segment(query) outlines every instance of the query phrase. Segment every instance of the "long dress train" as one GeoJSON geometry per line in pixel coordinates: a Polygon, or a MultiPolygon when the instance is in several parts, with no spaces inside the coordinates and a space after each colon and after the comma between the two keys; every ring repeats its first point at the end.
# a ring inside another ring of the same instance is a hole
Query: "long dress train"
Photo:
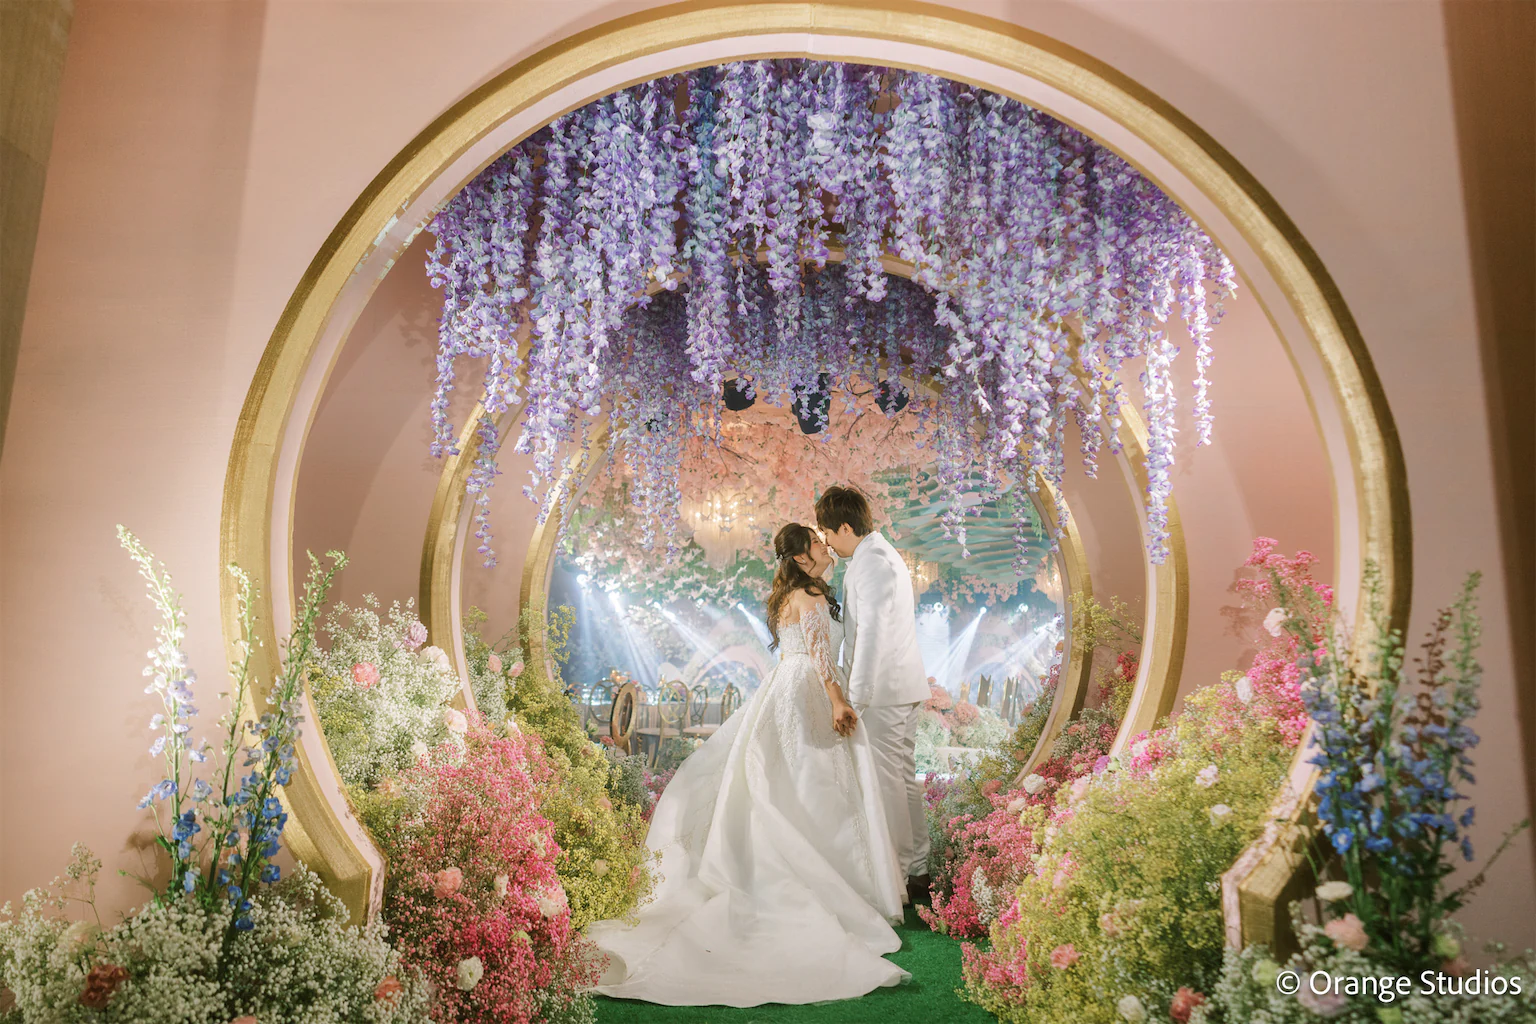
{"type": "Polygon", "coordinates": [[[907,980],[908,973],[882,957],[902,945],[890,923],[902,918],[902,882],[888,838],[869,745],[861,723],[850,738],[837,735],[822,679],[837,673],[832,654],[841,644],[841,630],[820,602],[797,623],[781,629],[781,660],[750,701],[682,764],[659,800],[648,832],[648,846],[659,853],[661,878],[652,901],[640,909],[638,923],[597,922],[588,931],[610,960],[596,992],[668,1005],[754,1006],[766,1003],[802,1003],[854,997],[907,980]]]}

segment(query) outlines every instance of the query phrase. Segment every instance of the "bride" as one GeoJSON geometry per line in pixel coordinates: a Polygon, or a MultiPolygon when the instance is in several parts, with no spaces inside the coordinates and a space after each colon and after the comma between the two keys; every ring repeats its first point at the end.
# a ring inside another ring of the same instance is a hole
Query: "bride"
{"type": "Polygon", "coordinates": [[[867,738],[845,696],[835,659],[843,638],[838,605],[822,576],[832,563],[826,546],[811,528],[792,522],[774,538],[778,564],[768,607],[768,627],[782,658],[749,702],[683,763],[655,806],[647,845],[661,856],[657,892],[632,923],[605,921],[590,925],[589,933],[610,960],[596,992],[668,1005],[750,1006],[851,998],[907,980],[909,974],[881,956],[901,948],[892,924],[902,917],[902,880],[887,835],[867,738]]]}

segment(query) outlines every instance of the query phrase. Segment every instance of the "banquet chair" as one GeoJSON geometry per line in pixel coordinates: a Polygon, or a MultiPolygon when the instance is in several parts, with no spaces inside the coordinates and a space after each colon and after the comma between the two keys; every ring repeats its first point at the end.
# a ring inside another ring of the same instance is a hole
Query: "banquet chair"
{"type": "Polygon", "coordinates": [[[623,685],[614,696],[610,710],[609,734],[616,749],[627,755],[633,752],[634,745],[641,706],[641,692],[638,686],[632,682],[623,685]]]}
{"type": "Polygon", "coordinates": [[[702,684],[696,684],[689,692],[686,726],[682,733],[687,736],[706,739],[718,729],[720,723],[711,723],[706,721],[710,707],[708,688],[702,684]]]}

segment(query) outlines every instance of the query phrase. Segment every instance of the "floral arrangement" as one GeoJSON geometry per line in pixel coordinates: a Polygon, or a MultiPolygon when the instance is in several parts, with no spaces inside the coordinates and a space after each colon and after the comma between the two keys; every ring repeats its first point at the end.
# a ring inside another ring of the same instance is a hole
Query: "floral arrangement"
{"type": "Polygon", "coordinates": [[[1221,685],[1191,694],[1179,719],[1159,747],[1148,742],[1118,764],[1099,754],[1089,771],[1056,788],[1049,812],[1033,811],[1039,854],[989,930],[992,948],[965,947],[966,996],[1005,1021],[1104,1024],[1123,1019],[1120,1003],[1126,995],[1182,1024],[1210,990],[1220,970],[1224,937],[1217,880],[1262,828],[1289,759],[1274,722],[1253,716],[1231,731],[1218,731],[1217,724],[1232,724],[1215,699],[1221,685]]]}
{"type": "MultiPolygon", "coordinates": [[[[456,449],[447,411],[461,355],[485,361],[473,492],[482,553],[491,556],[486,508],[500,442],[494,419],[521,402],[525,408],[516,448],[533,456],[532,495],[546,514],[558,494],[561,464],[603,412],[634,476],[630,497],[640,514],[674,542],[678,528],[678,474],[689,439],[718,436],[721,387],[732,376],[825,422],[815,396],[861,381],[882,390],[892,412],[905,396],[931,423],[939,478],[951,485],[977,466],[989,483],[1062,479],[1066,420],[1075,418],[1089,467],[1105,445],[1114,451],[1126,364],[1141,360],[1149,428],[1149,544],[1154,561],[1166,556],[1166,502],[1174,447],[1173,342],[1163,326],[1177,303],[1195,343],[1195,415],[1200,443],[1209,439],[1209,334],[1236,282],[1232,265],[1182,209],[1122,159],[1081,133],[1015,100],[923,73],[805,60],[764,60],[704,68],[632,86],[562,116],[493,163],[441,209],[429,227],[437,240],[426,265],[443,293],[432,449],[440,454],[456,449]],[[936,399],[904,394],[896,377],[904,362],[910,372],[957,380],[936,399]],[[888,280],[881,261],[888,253],[915,265],[913,282],[888,280]],[[840,271],[828,267],[834,242],[846,253],[840,271]]],[[[959,534],[965,507],[954,499],[945,510],[945,527],[959,534]]]]}
{"type": "MultiPolygon", "coordinates": [[[[649,894],[653,882],[651,856],[645,845],[644,808],[623,799],[632,789],[622,768],[610,762],[600,745],[586,737],[576,708],[565,693],[558,666],[566,633],[559,628],[545,631],[551,657],[548,666],[530,662],[509,694],[510,713],[520,729],[538,736],[553,767],[552,780],[541,803],[541,813],[551,821],[561,853],[556,868],[569,901],[575,927],[583,928],[592,921],[624,918],[649,894]]],[[[521,627],[525,640],[532,623],[525,617],[521,627]]]]}
{"type": "Polygon", "coordinates": [[[154,812],[167,877],[143,907],[109,928],[96,912],[93,887],[102,864],[78,844],[67,872],[50,890],[29,891],[19,916],[8,904],[0,914],[0,992],[1,1020],[23,1024],[162,1021],[208,1024],[257,1019],[270,1024],[338,1024],[355,1021],[426,1024],[430,994],[419,975],[403,966],[380,925],[347,927],[345,908],[305,869],[282,881],[277,859],[287,816],[280,794],[293,772],[303,690],[320,607],[345,558],[333,551],[329,568],[314,560],[292,633],[262,714],[254,721],[241,718],[250,691],[254,625],[253,590],[248,577],[235,566],[241,638],[231,672],[229,710],[218,722],[219,745],[191,738],[197,716],[196,677],[184,653],[185,625],[179,597],[166,571],[133,535],[119,526],[119,539],[139,568],[161,619],[146,675],[161,708],[150,723],[157,735],[150,752],[164,760],[166,773],[140,804],[154,812]],[[88,907],[92,919],[69,921],[65,915],[71,901],[88,907]]]}
{"type": "Polygon", "coordinates": [[[580,993],[597,978],[599,953],[578,932],[556,866],[562,854],[552,822],[542,813],[557,770],[536,738],[518,734],[498,736],[475,714],[461,743],[447,742],[435,748],[391,788],[390,797],[406,809],[384,841],[390,865],[384,912],[405,962],[419,969],[437,988],[439,1013],[461,1024],[476,1022],[591,1022],[590,998],[580,993]]]}
{"type": "MultiPolygon", "coordinates": [[[[1053,744],[1049,758],[1011,792],[1005,787],[991,796],[990,813],[961,819],[950,858],[970,857],[987,868],[974,882],[963,877],[971,863],[960,859],[947,904],[934,900],[935,922],[974,936],[984,929],[991,948],[965,948],[966,996],[1006,1021],[1110,1022],[1164,1013],[1180,1024],[1200,1014],[1221,969],[1223,937],[1218,878],[1262,827],[1291,755],[1286,727],[1294,709],[1278,698],[1258,701],[1233,676],[1190,695],[1178,720],[1137,738],[1121,758],[1107,756],[1135,685],[1139,628],[1123,603],[1112,598],[1107,606],[1082,595],[1073,595],[1074,649],[1087,658],[1106,648],[1112,657],[1097,676],[1093,701],[1053,744]],[[1026,857],[987,863],[987,836],[1027,828],[1031,845],[1014,844],[1026,857]],[[995,894],[998,879],[1010,884],[1000,901],[995,894]],[[985,911],[1000,906],[993,920],[985,911]]],[[[1313,561],[1305,552],[1290,560],[1273,554],[1273,542],[1260,539],[1248,564],[1264,576],[1241,584],[1251,601],[1285,600],[1294,587],[1322,598],[1306,571],[1313,561]]],[[[1259,656],[1276,661],[1298,648],[1266,632],[1259,656]]],[[[1319,620],[1298,615],[1293,625],[1301,633],[1322,628],[1319,620]]]]}
{"type": "MultiPolygon", "coordinates": [[[[1263,946],[1230,952],[1214,995],[1212,1020],[1274,1024],[1324,1017],[1347,1021],[1529,1021],[1531,997],[1536,990],[1536,961],[1529,952],[1518,960],[1493,945],[1494,967],[1474,970],[1462,955],[1463,937],[1453,915],[1486,878],[1486,868],[1455,890],[1448,887],[1456,859],[1471,862],[1475,853],[1465,832],[1475,817],[1462,786],[1471,780],[1471,752],[1479,739],[1468,723],[1477,711],[1481,670],[1475,658],[1481,630],[1475,603],[1478,574],[1472,574],[1454,604],[1440,613],[1421,649],[1416,675],[1405,669],[1402,636],[1387,625],[1374,575],[1366,581],[1369,636],[1359,644],[1328,619],[1323,640],[1299,659],[1300,693],[1315,724],[1318,825],[1332,856],[1322,863],[1324,876],[1313,901],[1314,921],[1308,921],[1299,902],[1291,909],[1301,948],[1286,965],[1301,981],[1290,993],[1275,985],[1282,969],[1263,946]],[[1356,979],[1353,985],[1330,983],[1329,978],[1356,979]]],[[[1326,594],[1291,591],[1271,620],[1305,644],[1311,636],[1296,623],[1326,606],[1326,594]]],[[[1514,825],[1489,863],[1502,854],[1528,821],[1514,825]]]]}
{"type": "Polygon", "coordinates": [[[509,712],[509,692],[524,671],[525,663],[523,652],[512,629],[495,643],[488,643],[481,638],[479,629],[488,616],[480,609],[472,606],[463,618],[463,634],[468,671],[477,709],[487,722],[504,722],[509,712]]]}
{"type": "Polygon", "coordinates": [[[444,651],[426,644],[427,630],[413,613],[411,602],[392,604],[386,620],[380,618],[377,598],[368,594],[359,608],[338,604],[324,619],[323,631],[330,641],[328,649],[316,649],[310,680],[311,698],[342,781],[355,790],[370,790],[386,777],[412,765],[426,748],[442,741],[451,727],[462,731],[462,713],[446,705],[461,686],[444,651]]]}
{"type": "Polygon", "coordinates": [[[933,929],[963,937],[981,937],[998,917],[1008,897],[1033,868],[1040,851],[1040,830],[1060,793],[1067,791],[1076,780],[1103,766],[1117,731],[1118,719],[1109,709],[1088,707],[1064,731],[1052,748],[1052,756],[1028,775],[1023,774],[1036,745],[1026,733],[1027,721],[1016,730],[1012,742],[999,752],[980,761],[956,783],[930,798],[930,869],[933,881],[931,906],[918,911],[933,929]]]}

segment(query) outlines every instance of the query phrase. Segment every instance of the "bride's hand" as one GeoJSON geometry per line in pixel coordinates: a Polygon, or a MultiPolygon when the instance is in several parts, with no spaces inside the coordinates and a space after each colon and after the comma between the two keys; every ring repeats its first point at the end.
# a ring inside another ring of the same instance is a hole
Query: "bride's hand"
{"type": "Polygon", "coordinates": [[[833,711],[833,728],[839,735],[847,737],[852,735],[858,721],[858,715],[848,703],[841,703],[834,706],[833,711]]]}

